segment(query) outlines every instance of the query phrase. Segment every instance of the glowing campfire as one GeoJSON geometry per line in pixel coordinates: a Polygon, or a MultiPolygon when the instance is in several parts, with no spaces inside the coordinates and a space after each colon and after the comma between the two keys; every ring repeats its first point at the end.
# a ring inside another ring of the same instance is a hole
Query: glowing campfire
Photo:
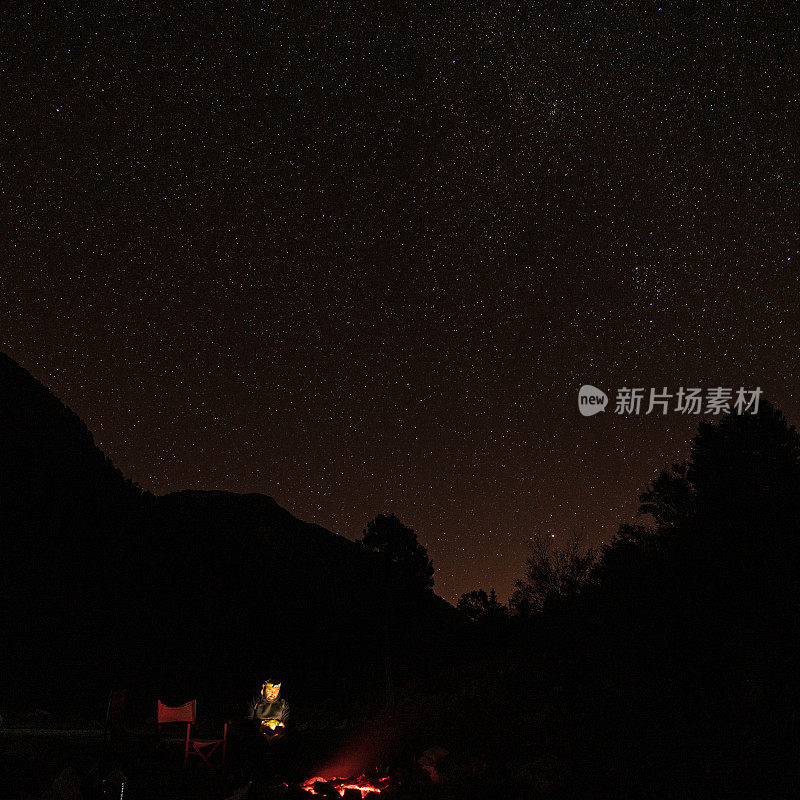
{"type": "Polygon", "coordinates": [[[330,794],[324,790],[328,787],[333,787],[342,797],[347,789],[359,790],[363,799],[370,793],[381,793],[381,786],[388,782],[388,777],[372,783],[365,775],[358,778],[333,778],[313,777],[301,784],[301,788],[314,795],[330,794]],[[324,785],[318,787],[318,783],[324,785]]]}

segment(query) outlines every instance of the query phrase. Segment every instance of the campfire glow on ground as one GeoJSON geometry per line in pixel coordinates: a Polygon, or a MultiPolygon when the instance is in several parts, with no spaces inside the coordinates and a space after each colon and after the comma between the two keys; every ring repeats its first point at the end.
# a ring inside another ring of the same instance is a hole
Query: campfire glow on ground
{"type": "Polygon", "coordinates": [[[324,783],[334,787],[342,797],[347,789],[356,789],[360,791],[363,799],[369,792],[381,793],[381,789],[363,776],[357,779],[349,778],[333,778],[313,777],[301,784],[301,788],[310,793],[316,795],[315,785],[319,782],[324,783]]]}

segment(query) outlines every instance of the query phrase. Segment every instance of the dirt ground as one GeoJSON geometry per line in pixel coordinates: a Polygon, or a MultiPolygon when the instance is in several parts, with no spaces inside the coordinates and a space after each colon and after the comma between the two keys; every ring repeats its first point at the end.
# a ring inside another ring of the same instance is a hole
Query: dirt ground
{"type": "Polygon", "coordinates": [[[382,757],[375,736],[365,736],[363,731],[353,730],[298,731],[277,749],[252,747],[240,732],[231,731],[224,766],[218,750],[207,764],[194,755],[184,767],[182,742],[161,742],[155,733],[127,732],[104,738],[101,730],[55,730],[5,729],[0,732],[0,797],[9,800],[89,800],[95,798],[119,798],[122,793],[125,800],[220,800],[242,794],[245,786],[251,785],[245,796],[254,799],[282,796],[311,797],[296,788],[301,782],[317,775],[354,775],[365,758],[369,760],[382,757]]]}

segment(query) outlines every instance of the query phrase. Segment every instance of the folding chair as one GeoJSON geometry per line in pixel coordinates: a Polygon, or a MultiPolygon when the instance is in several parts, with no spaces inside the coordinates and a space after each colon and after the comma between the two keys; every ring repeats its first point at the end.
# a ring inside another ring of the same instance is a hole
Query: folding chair
{"type": "Polygon", "coordinates": [[[105,724],[105,732],[120,732],[124,726],[126,714],[126,690],[113,690],[110,692],[105,724]]]}
{"type": "Polygon", "coordinates": [[[210,757],[222,746],[221,756],[223,766],[225,762],[228,722],[224,723],[222,738],[193,738],[191,730],[197,719],[196,706],[196,700],[192,700],[181,706],[174,707],[166,706],[159,699],[157,711],[159,734],[161,734],[163,725],[174,723],[186,723],[186,732],[184,741],[184,767],[190,754],[199,756],[205,763],[209,763],[210,757]]]}

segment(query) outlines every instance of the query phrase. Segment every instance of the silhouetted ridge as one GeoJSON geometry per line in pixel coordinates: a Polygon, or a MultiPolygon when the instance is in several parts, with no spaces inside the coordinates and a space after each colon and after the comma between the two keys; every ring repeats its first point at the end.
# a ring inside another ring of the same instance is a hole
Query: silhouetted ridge
{"type": "Polygon", "coordinates": [[[452,608],[430,592],[407,603],[389,585],[385,565],[353,542],[320,526],[300,521],[266,495],[210,491],[181,491],[156,498],[125,479],[96,445],[84,422],[8,356],[0,354],[0,529],[4,543],[0,575],[0,641],[0,673],[15,678],[0,686],[0,707],[18,691],[70,691],[78,686],[96,695],[96,684],[151,682],[155,692],[169,678],[196,691],[237,691],[236,687],[262,678],[265,667],[327,691],[331,672],[373,683],[384,674],[386,631],[391,628],[397,651],[389,655],[398,670],[409,661],[412,638],[418,645],[452,608]]]}
{"type": "Polygon", "coordinates": [[[8,356],[0,352],[0,435],[3,445],[0,455],[0,498],[5,506],[26,507],[29,512],[49,513],[53,511],[50,502],[42,506],[35,501],[58,496],[68,507],[87,500],[138,492],[96,445],[92,435],[79,417],[52,394],[48,389],[8,356]]]}
{"type": "Polygon", "coordinates": [[[265,545],[292,546],[300,551],[315,550],[320,554],[346,553],[350,557],[355,557],[360,551],[355,543],[318,525],[301,521],[279,505],[274,499],[264,494],[254,493],[243,494],[217,490],[207,491],[183,490],[158,497],[157,503],[160,508],[169,510],[177,516],[192,517],[196,515],[212,524],[225,526],[234,530],[251,529],[265,545]],[[286,535],[291,530],[292,538],[286,542],[286,535]]]}

